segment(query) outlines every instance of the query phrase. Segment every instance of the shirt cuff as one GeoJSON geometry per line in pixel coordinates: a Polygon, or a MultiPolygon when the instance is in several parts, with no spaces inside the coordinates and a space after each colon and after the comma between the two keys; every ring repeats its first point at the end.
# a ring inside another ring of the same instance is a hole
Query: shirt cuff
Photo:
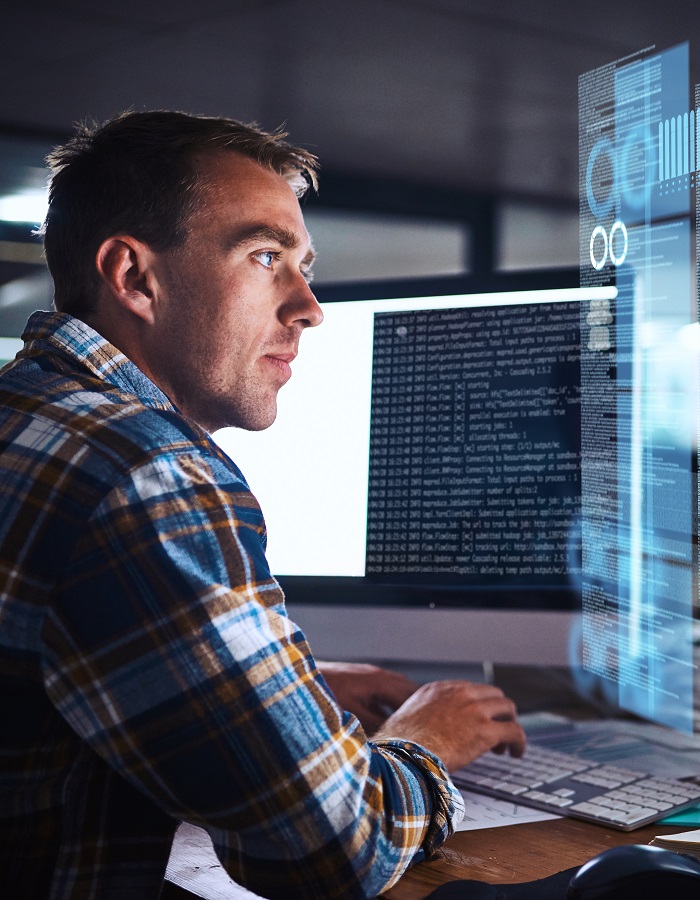
{"type": "Polygon", "coordinates": [[[413,764],[423,776],[433,801],[433,807],[429,827],[421,849],[413,860],[414,864],[422,858],[430,858],[453,832],[464,817],[465,809],[463,797],[451,780],[444,765],[440,759],[422,746],[412,742],[382,739],[373,742],[376,746],[402,760],[413,764]]]}

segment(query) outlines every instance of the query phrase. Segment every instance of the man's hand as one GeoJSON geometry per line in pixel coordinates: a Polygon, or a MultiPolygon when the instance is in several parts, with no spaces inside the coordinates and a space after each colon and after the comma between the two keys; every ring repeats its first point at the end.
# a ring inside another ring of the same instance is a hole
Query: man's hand
{"type": "Polygon", "coordinates": [[[369,736],[386,720],[388,715],[402,705],[417,689],[418,685],[402,675],[367,664],[324,662],[317,662],[318,667],[341,707],[357,716],[369,736]]]}
{"type": "Polygon", "coordinates": [[[489,750],[500,752],[507,750],[514,756],[521,756],[525,747],[525,734],[517,722],[515,706],[498,687],[461,681],[441,681],[424,685],[414,692],[399,709],[391,715],[375,735],[375,739],[402,739],[419,743],[439,757],[449,771],[456,771],[489,750]]]}

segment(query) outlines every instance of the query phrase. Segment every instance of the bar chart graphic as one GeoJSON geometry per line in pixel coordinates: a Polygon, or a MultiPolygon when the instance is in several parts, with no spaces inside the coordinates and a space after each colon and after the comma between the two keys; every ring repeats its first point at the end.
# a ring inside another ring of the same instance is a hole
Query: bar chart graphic
{"type": "Polygon", "coordinates": [[[700,164],[700,156],[697,151],[700,140],[700,110],[692,110],[683,114],[668,118],[659,122],[658,129],[658,179],[660,183],[694,174],[700,164]]]}

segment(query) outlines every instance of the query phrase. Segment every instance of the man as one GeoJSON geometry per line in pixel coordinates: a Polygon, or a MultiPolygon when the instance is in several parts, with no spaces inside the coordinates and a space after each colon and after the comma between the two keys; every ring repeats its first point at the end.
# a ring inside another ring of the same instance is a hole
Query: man
{"type": "Polygon", "coordinates": [[[370,667],[328,666],[323,676],[302,634],[286,616],[283,597],[264,560],[264,519],[240,472],[208,436],[220,426],[266,429],[275,419],[278,391],[289,378],[302,331],[323,319],[308,282],[313,251],[297,199],[314,177],[314,157],[274,135],[228,120],[159,112],[126,114],[78,137],[50,157],[53,175],[43,240],[54,283],[56,313],[34,313],[24,334],[25,348],[0,376],[0,709],[3,723],[1,824],[3,897],[158,898],[176,824],[183,819],[208,829],[221,862],[235,879],[268,897],[372,897],[393,883],[412,860],[437,850],[461,814],[461,800],[446,774],[491,748],[521,753],[525,742],[511,703],[495,688],[450,681],[421,687],[370,667]],[[369,742],[353,711],[375,726],[380,705],[398,707],[369,742]]]}

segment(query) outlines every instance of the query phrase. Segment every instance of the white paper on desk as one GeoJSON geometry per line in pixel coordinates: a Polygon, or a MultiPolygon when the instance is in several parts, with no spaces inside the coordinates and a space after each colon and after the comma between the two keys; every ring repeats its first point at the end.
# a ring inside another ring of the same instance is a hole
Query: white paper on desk
{"type": "Polygon", "coordinates": [[[230,878],[222,866],[215,852],[209,836],[205,830],[187,823],[182,823],[176,832],[166,872],[166,878],[175,884],[206,900],[253,900],[260,897],[237,884],[230,878]]]}
{"type": "Polygon", "coordinates": [[[500,800],[460,789],[463,798],[465,802],[465,816],[462,822],[456,827],[456,831],[466,831],[561,818],[560,816],[524,806],[512,801],[500,800]]]}
{"type": "Polygon", "coordinates": [[[700,829],[693,830],[680,833],[664,835],[657,838],[654,840],[659,840],[668,845],[673,845],[674,843],[683,844],[696,844],[700,845],[700,829]]]}

